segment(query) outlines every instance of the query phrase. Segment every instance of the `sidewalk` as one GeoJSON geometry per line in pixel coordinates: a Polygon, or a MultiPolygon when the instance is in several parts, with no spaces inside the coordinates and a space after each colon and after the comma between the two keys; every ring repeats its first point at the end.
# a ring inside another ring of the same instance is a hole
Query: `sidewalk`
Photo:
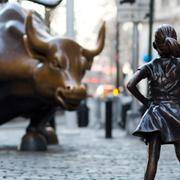
{"type": "MultiPolygon", "coordinates": [[[[0,127],[0,179],[16,180],[143,180],[143,176],[146,162],[146,146],[140,141],[138,139],[127,136],[125,132],[119,129],[113,130],[113,139],[104,139],[104,130],[86,128],[80,129],[74,126],[74,127],[69,126],[61,119],[65,117],[60,117],[59,121],[64,123],[58,123],[58,129],[57,129],[60,145],[54,146],[49,146],[48,152],[21,152],[17,151],[17,145],[18,145],[27,125],[27,121],[11,123],[4,125],[0,127]]],[[[180,180],[180,169],[179,164],[175,157],[173,146],[163,146],[157,174],[156,180],[180,180]]],[[[69,119],[68,125],[72,121],[72,126],[75,120],[73,119],[69,119]]]]}

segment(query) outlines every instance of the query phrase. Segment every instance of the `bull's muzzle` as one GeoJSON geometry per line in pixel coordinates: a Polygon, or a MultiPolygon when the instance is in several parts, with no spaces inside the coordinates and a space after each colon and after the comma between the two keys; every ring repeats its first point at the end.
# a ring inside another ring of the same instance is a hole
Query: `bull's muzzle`
{"type": "Polygon", "coordinates": [[[57,88],[56,93],[56,97],[58,101],[62,106],[64,108],[68,110],[75,110],[79,105],[81,101],[82,100],[86,98],[87,97],[87,93],[85,87],[81,86],[75,87],[69,87],[69,86],[65,88],[60,88],[62,87],[57,88]]]}

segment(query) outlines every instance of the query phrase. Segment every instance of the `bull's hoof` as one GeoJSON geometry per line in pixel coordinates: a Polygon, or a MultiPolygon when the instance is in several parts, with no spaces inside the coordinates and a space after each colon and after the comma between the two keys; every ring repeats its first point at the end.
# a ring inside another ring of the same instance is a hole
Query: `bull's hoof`
{"type": "Polygon", "coordinates": [[[53,128],[48,126],[47,128],[46,126],[42,133],[43,135],[46,139],[48,145],[53,145],[58,144],[58,138],[54,129],[53,128]]]}
{"type": "Polygon", "coordinates": [[[43,135],[39,134],[41,133],[33,132],[27,132],[27,134],[25,134],[22,138],[21,144],[20,145],[19,150],[24,151],[46,151],[47,149],[47,142],[43,135]]]}

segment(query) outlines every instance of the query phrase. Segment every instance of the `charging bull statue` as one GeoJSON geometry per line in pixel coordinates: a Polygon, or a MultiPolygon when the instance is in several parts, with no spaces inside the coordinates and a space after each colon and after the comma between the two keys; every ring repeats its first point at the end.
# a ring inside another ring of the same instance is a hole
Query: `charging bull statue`
{"type": "Polygon", "coordinates": [[[86,99],[86,89],[81,85],[81,81],[86,71],[90,69],[94,58],[97,55],[103,50],[105,38],[105,26],[104,22],[100,29],[97,41],[97,45],[95,49],[90,50],[83,47],[74,41],[69,39],[63,39],[59,37],[53,37],[44,30],[45,29],[39,18],[31,12],[26,11],[17,4],[8,3],[0,12],[0,108],[0,124],[7,122],[16,117],[24,117],[30,119],[30,123],[20,145],[21,150],[47,150],[46,132],[44,127],[49,118],[55,111],[57,107],[67,110],[75,110],[79,105],[81,100],[86,99]]]}

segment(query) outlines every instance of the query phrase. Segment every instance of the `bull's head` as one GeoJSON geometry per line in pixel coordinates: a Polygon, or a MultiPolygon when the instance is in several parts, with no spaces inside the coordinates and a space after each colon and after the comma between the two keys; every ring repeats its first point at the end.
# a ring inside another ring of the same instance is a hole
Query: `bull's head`
{"type": "Polygon", "coordinates": [[[103,50],[105,38],[105,24],[104,22],[99,32],[97,43],[97,47],[93,50],[89,50],[84,48],[75,42],[71,40],[67,39],[62,39],[58,37],[54,37],[50,36],[45,38],[43,33],[39,33],[39,28],[38,30],[32,20],[32,13],[28,14],[25,25],[26,30],[25,31],[24,40],[26,48],[31,56],[36,59],[38,63],[37,63],[34,74],[35,85],[37,90],[42,94],[49,97],[55,97],[56,99],[65,109],[72,110],[76,108],[79,105],[80,101],[86,97],[86,89],[81,85],[81,81],[86,71],[90,69],[93,61],[93,58],[97,55],[103,50]]]}

